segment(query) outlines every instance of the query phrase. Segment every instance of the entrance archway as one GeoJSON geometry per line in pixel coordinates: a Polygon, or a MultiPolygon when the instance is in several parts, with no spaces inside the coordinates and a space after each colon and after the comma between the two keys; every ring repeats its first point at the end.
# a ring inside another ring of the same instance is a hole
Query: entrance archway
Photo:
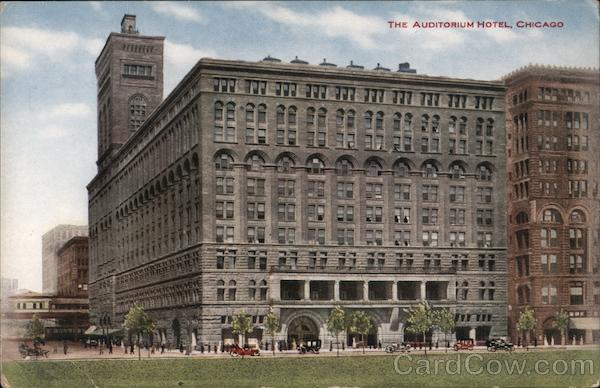
{"type": "Polygon", "coordinates": [[[292,320],[288,326],[287,335],[288,344],[292,344],[294,342],[298,345],[305,342],[309,340],[315,340],[319,338],[319,328],[313,319],[306,316],[301,316],[292,320]]]}

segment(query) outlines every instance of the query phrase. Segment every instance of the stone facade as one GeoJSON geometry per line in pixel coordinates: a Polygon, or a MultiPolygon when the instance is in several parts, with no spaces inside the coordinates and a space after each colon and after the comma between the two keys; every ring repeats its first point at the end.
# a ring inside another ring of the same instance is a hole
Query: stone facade
{"type": "Polygon", "coordinates": [[[88,298],[88,282],[89,276],[88,269],[89,263],[88,240],[88,236],[76,236],[71,239],[57,252],[58,260],[58,272],[57,295],[64,296],[88,298]]]}
{"type": "Polygon", "coordinates": [[[88,227],[85,225],[58,225],[46,233],[42,237],[42,269],[43,281],[42,285],[44,294],[52,294],[57,292],[58,274],[58,259],[57,252],[67,241],[76,236],[88,236],[88,227]]]}
{"type": "Polygon", "coordinates": [[[595,151],[600,145],[600,133],[598,105],[599,75],[598,70],[529,66],[512,73],[505,78],[508,88],[507,96],[508,174],[510,190],[508,197],[509,225],[509,330],[515,341],[519,334],[516,329],[519,314],[527,306],[534,309],[537,321],[534,334],[538,341],[561,342],[560,333],[554,327],[554,315],[561,310],[567,311],[571,318],[567,342],[600,342],[599,321],[600,285],[598,274],[600,253],[599,240],[599,160],[595,151]]]}
{"type": "MultiPolygon", "coordinates": [[[[91,320],[107,315],[118,325],[134,301],[138,301],[159,322],[157,336],[172,342],[179,326],[185,340],[188,327],[198,343],[232,342],[231,317],[242,310],[251,315],[257,327],[249,342],[261,342],[263,317],[271,308],[280,315],[283,328],[278,338],[290,342],[316,337],[331,340],[323,324],[331,308],[339,304],[349,311],[359,309],[369,312],[376,327],[368,339],[369,344],[396,342],[409,337],[404,335],[405,309],[427,299],[434,307],[448,307],[456,314],[459,338],[486,338],[506,335],[505,146],[505,89],[503,83],[424,76],[384,69],[366,70],[355,65],[344,68],[330,64],[310,65],[298,60],[288,64],[270,57],[260,62],[201,59],[165,100],[145,119],[145,123],[99,165],[98,174],[89,185],[91,320]]],[[[120,93],[117,68],[110,87],[116,95],[120,93]]],[[[108,43],[100,57],[116,55],[108,43]]],[[[348,344],[353,342],[353,333],[347,333],[348,344]]],[[[122,39],[143,39],[123,34],[122,39]]]]}

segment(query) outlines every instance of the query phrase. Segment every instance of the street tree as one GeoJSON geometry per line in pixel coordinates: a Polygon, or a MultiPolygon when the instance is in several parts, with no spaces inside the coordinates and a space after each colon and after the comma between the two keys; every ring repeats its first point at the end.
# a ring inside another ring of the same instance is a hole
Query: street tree
{"type": "MultiPolygon", "coordinates": [[[[143,336],[154,332],[155,328],[155,324],[151,317],[147,314],[139,303],[140,302],[135,302],[126,315],[124,325],[129,331],[135,333],[137,337],[138,349],[138,359],[141,359],[141,343],[143,336]]],[[[150,356],[150,349],[148,349],[148,356],[150,356]]]]}
{"type": "Polygon", "coordinates": [[[350,330],[361,335],[362,346],[363,350],[363,355],[365,352],[365,337],[373,327],[370,316],[366,312],[362,311],[355,311],[351,316],[351,321],[350,330]]]}
{"type": "Polygon", "coordinates": [[[271,335],[272,343],[271,345],[272,349],[273,355],[275,355],[275,337],[276,333],[280,331],[281,327],[280,320],[278,316],[274,313],[271,308],[266,316],[264,321],[266,332],[267,334],[271,335]]]}
{"type": "Polygon", "coordinates": [[[421,334],[422,335],[425,352],[425,355],[427,355],[426,337],[426,333],[432,328],[433,322],[432,311],[429,306],[426,302],[423,302],[408,310],[404,310],[408,313],[406,331],[416,334],[421,334]]]}
{"type": "Polygon", "coordinates": [[[554,319],[554,327],[560,331],[561,335],[561,344],[563,347],[566,343],[566,332],[569,325],[569,316],[567,312],[561,309],[560,311],[555,314],[554,319]]]}
{"type": "Polygon", "coordinates": [[[527,306],[520,314],[517,323],[517,330],[519,330],[523,333],[525,345],[528,350],[529,340],[529,336],[530,332],[536,325],[536,319],[534,315],[534,311],[527,306]]]}
{"type": "Polygon", "coordinates": [[[32,318],[26,325],[26,338],[34,341],[39,339],[44,336],[44,327],[43,323],[39,318],[38,314],[33,314],[32,318]]]}
{"type": "MultiPolygon", "coordinates": [[[[454,317],[451,311],[447,308],[442,308],[438,309],[432,311],[432,317],[433,325],[437,327],[441,331],[444,333],[444,339],[447,344],[447,334],[454,332],[456,324],[454,317]]],[[[446,353],[448,349],[448,346],[446,346],[446,353]]]]}
{"type": "Polygon", "coordinates": [[[247,333],[251,333],[253,331],[253,327],[251,317],[247,315],[244,310],[233,316],[232,327],[232,332],[235,334],[242,335],[242,348],[246,342],[246,337],[247,333]]]}
{"type": "Polygon", "coordinates": [[[340,306],[336,306],[335,308],[331,310],[329,315],[326,321],[326,326],[329,332],[335,336],[336,340],[337,352],[337,356],[339,356],[339,334],[345,330],[346,326],[346,314],[344,310],[340,306]]]}

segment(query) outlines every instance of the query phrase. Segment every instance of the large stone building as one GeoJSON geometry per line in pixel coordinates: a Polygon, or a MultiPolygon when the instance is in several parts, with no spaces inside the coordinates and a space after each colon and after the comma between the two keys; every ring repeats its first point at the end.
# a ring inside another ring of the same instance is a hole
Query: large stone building
{"type": "Polygon", "coordinates": [[[58,259],[57,252],[67,241],[76,236],[88,236],[88,227],[85,225],[59,225],[42,235],[42,283],[43,293],[48,294],[53,294],[57,292],[58,272],[58,259]]]}
{"type": "Polygon", "coordinates": [[[88,269],[89,265],[88,236],[76,236],[65,243],[61,249],[57,252],[58,260],[58,273],[57,294],[61,296],[66,296],[88,298],[88,282],[89,276],[88,269]]]}
{"type": "Polygon", "coordinates": [[[517,336],[516,323],[520,313],[527,306],[534,309],[537,320],[536,339],[559,342],[561,336],[554,327],[554,315],[561,310],[567,311],[570,317],[569,344],[575,338],[578,344],[582,339],[587,343],[600,341],[600,284],[598,277],[600,258],[600,234],[599,191],[600,171],[597,151],[600,146],[599,105],[599,70],[527,66],[506,76],[508,115],[507,113],[509,200],[509,290],[510,330],[513,337],[517,336]]]}
{"type": "MultiPolygon", "coordinates": [[[[333,306],[369,312],[375,327],[367,342],[396,342],[405,337],[406,308],[426,299],[435,307],[449,307],[456,315],[459,339],[506,335],[505,146],[505,89],[503,83],[416,75],[405,63],[397,73],[380,66],[370,71],[354,64],[342,68],[326,62],[314,66],[296,58],[288,64],[270,57],[258,62],[201,59],[162,103],[162,37],[139,36],[133,16],[123,18],[121,33],[111,33],[97,61],[99,133],[98,173],[88,186],[90,235],[90,299],[92,320],[107,319],[118,325],[136,300],[157,320],[159,335],[172,341],[178,328],[190,321],[199,342],[232,342],[231,317],[242,310],[251,315],[258,328],[250,336],[259,342],[263,318],[271,307],[282,319],[281,339],[291,341],[317,337],[331,339],[323,323],[333,306]]],[[[346,333],[350,344],[354,335],[346,333]]]]}

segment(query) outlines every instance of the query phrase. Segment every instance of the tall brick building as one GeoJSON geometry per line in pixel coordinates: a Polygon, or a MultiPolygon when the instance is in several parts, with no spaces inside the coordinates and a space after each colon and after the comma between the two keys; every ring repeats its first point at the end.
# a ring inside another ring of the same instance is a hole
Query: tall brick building
{"type": "Polygon", "coordinates": [[[57,252],[58,260],[58,271],[57,294],[63,296],[88,298],[88,280],[89,276],[88,271],[89,264],[88,241],[88,236],[76,236],[65,243],[61,249],[57,252]]]}
{"type": "Polygon", "coordinates": [[[505,80],[508,88],[507,97],[508,175],[510,188],[508,205],[509,217],[509,330],[513,338],[517,337],[516,325],[520,312],[527,306],[534,308],[537,321],[535,336],[540,340],[560,342],[560,335],[554,327],[554,315],[562,309],[571,316],[568,342],[583,340],[587,343],[600,341],[600,284],[598,277],[600,255],[599,230],[599,186],[600,176],[598,150],[600,146],[599,105],[599,74],[597,70],[528,66],[509,74],[505,80]]]}
{"type": "MultiPolygon", "coordinates": [[[[405,309],[427,299],[434,307],[449,307],[456,315],[459,339],[506,335],[505,149],[504,108],[505,89],[503,83],[417,75],[404,63],[396,73],[379,65],[371,71],[355,64],[344,67],[325,62],[314,66],[296,58],[287,64],[270,56],[259,62],[201,59],[162,103],[162,38],[137,35],[134,17],[125,16],[121,33],[111,33],[95,65],[98,78],[99,152],[98,173],[89,186],[91,320],[109,317],[118,325],[134,301],[138,301],[158,322],[157,336],[173,341],[178,326],[195,314],[194,332],[198,342],[232,342],[231,317],[242,310],[251,315],[257,327],[250,341],[261,341],[263,316],[272,308],[282,318],[281,340],[295,341],[318,337],[324,340],[331,338],[323,324],[332,306],[368,311],[375,326],[368,343],[408,340],[405,309]]],[[[347,332],[349,344],[355,335],[347,332]]]]}
{"type": "Polygon", "coordinates": [[[88,227],[85,225],[59,225],[42,235],[42,286],[44,294],[53,294],[57,292],[58,272],[58,259],[57,252],[67,241],[76,236],[88,236],[88,227]]]}

